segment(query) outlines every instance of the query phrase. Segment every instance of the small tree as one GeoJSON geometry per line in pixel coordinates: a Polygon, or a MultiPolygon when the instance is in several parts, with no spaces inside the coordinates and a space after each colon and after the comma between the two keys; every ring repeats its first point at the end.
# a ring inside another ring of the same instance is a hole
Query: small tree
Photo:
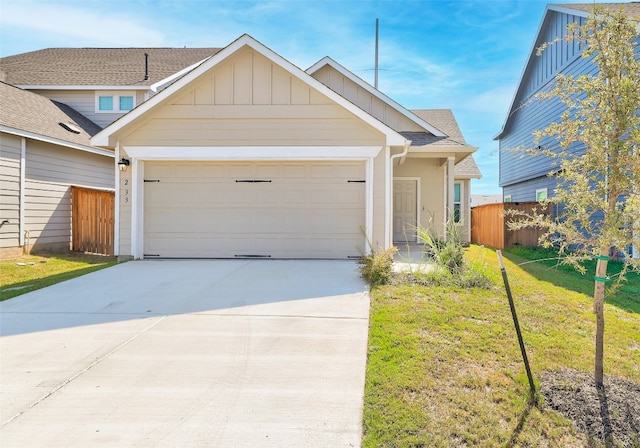
{"type": "MultiPolygon", "coordinates": [[[[625,264],[617,282],[622,280],[629,269],[639,270],[638,259],[632,259],[630,247],[640,250],[640,63],[634,55],[634,48],[639,38],[638,21],[630,18],[622,9],[612,12],[596,7],[583,26],[573,24],[568,27],[567,40],[579,42],[583,49],[582,58],[592,58],[598,73],[575,77],[558,74],[554,87],[538,96],[545,99],[559,98],[567,108],[559,120],[534,134],[536,145],[545,137],[556,138],[560,149],[532,151],[557,159],[556,171],[549,175],[557,178],[557,189],[548,202],[557,205],[558,217],[529,216],[517,223],[515,227],[536,226],[546,229],[540,241],[547,247],[556,246],[565,257],[562,262],[573,264],[584,273],[583,261],[597,258],[594,294],[594,310],[597,320],[595,366],[595,381],[599,387],[603,383],[604,314],[603,310],[607,265],[613,250],[623,257],[625,264]]],[[[546,44],[538,50],[544,51],[546,44]]]]}

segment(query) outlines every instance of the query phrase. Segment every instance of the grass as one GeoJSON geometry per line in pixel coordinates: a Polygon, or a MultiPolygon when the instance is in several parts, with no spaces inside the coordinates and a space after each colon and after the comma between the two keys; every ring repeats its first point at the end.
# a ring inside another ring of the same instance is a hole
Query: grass
{"type": "MultiPolygon", "coordinates": [[[[588,443],[584,435],[577,433],[571,422],[558,414],[543,407],[531,407],[528,398],[528,384],[497,262],[496,252],[473,245],[465,254],[468,260],[485,264],[495,287],[489,290],[452,288],[431,286],[388,285],[373,289],[364,411],[364,447],[440,447],[463,446],[491,447],[584,446],[588,443]]],[[[508,259],[506,265],[534,377],[538,381],[542,371],[568,367],[590,372],[593,368],[593,339],[595,324],[591,296],[560,286],[569,281],[572,289],[587,288],[588,277],[576,279],[574,273],[562,270],[551,272],[549,280],[540,279],[508,259]]],[[[629,299],[610,299],[605,307],[605,374],[624,377],[640,383],[640,297],[629,299]],[[625,306],[615,306],[618,300],[625,306]]],[[[640,287],[639,279],[630,279],[631,289],[640,287]]],[[[549,273],[547,266],[540,271],[549,273]]]]}
{"type": "Polygon", "coordinates": [[[71,253],[45,256],[25,256],[13,259],[0,260],[0,301],[4,300],[38,289],[108,267],[116,264],[116,257],[71,253]]]}

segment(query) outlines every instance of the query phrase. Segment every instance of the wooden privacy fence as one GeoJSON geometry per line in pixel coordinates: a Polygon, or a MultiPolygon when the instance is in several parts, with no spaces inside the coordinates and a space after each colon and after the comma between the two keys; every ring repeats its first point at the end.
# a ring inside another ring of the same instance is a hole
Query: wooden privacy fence
{"type": "Polygon", "coordinates": [[[527,228],[516,230],[508,230],[507,225],[508,220],[513,218],[504,215],[506,210],[517,210],[532,214],[535,208],[537,213],[549,214],[551,210],[551,205],[544,206],[537,202],[521,202],[519,203],[499,203],[482,205],[471,209],[471,239],[472,243],[486,246],[498,249],[517,246],[534,247],[538,245],[538,240],[543,233],[543,229],[533,228],[527,228]]]}
{"type": "Polygon", "coordinates": [[[113,256],[114,238],[115,207],[114,192],[95,190],[72,186],[72,250],[113,256]]]}

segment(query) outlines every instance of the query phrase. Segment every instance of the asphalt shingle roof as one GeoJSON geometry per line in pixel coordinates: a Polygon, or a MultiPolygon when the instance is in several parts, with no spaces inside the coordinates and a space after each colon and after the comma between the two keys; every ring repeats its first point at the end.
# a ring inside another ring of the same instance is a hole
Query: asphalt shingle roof
{"type": "Polygon", "coordinates": [[[616,13],[623,5],[625,13],[631,17],[640,17],[640,2],[618,3],[601,3],[599,2],[595,4],[593,3],[565,4],[552,4],[555,6],[569,9],[573,9],[587,12],[591,12],[595,6],[601,7],[616,13]]]}
{"type": "Polygon", "coordinates": [[[90,138],[98,132],[101,128],[97,125],[67,105],[51,100],[43,96],[0,82],[0,125],[10,128],[85,146],[90,146],[90,138]]]}
{"type": "Polygon", "coordinates": [[[96,86],[149,86],[170,76],[217,53],[220,48],[50,48],[21,54],[0,58],[0,81],[15,85],[96,86]],[[148,61],[149,79],[145,81],[145,53],[149,54],[148,61]]]}

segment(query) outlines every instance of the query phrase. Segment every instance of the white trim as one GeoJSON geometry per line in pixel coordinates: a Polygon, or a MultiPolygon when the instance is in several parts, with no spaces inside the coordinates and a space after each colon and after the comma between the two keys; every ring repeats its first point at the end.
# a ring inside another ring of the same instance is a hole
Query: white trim
{"type": "Polygon", "coordinates": [[[366,189],[365,220],[365,231],[366,235],[365,246],[365,254],[370,254],[373,248],[370,246],[370,242],[373,243],[373,225],[374,219],[373,214],[374,200],[374,174],[375,162],[373,157],[371,157],[366,160],[366,189]]]}
{"type": "Polygon", "coordinates": [[[61,146],[64,146],[69,148],[105,156],[110,157],[114,157],[113,151],[74,143],[30,132],[0,125],[0,132],[27,138],[61,146]]]}
{"type": "Polygon", "coordinates": [[[446,134],[428,123],[404,107],[369,84],[331,58],[327,56],[322,59],[307,69],[306,71],[310,76],[324,66],[329,65],[344,76],[348,78],[356,84],[384,103],[390,106],[397,111],[416,124],[438,137],[446,137],[446,134]]]}
{"type": "Polygon", "coordinates": [[[153,92],[157,92],[159,88],[165,85],[191,71],[203,63],[214,54],[183,69],[157,82],[150,85],[150,90],[153,92]]]}
{"type": "Polygon", "coordinates": [[[141,146],[125,146],[126,153],[132,158],[147,160],[250,160],[307,160],[366,159],[377,156],[383,148],[379,146],[347,146],[339,147],[331,146],[327,147],[309,146],[285,147],[239,147],[163,147],[141,146]]]}
{"type": "Polygon", "coordinates": [[[94,100],[95,114],[100,114],[127,113],[135,108],[137,103],[136,99],[136,95],[126,91],[115,91],[96,91],[94,94],[94,100]],[[100,97],[111,97],[113,102],[112,101],[113,108],[109,110],[100,109],[100,97]],[[132,109],[120,109],[120,99],[123,97],[131,97],[133,100],[133,105],[132,109]]]}
{"type": "Polygon", "coordinates": [[[18,225],[19,239],[19,246],[24,246],[25,242],[25,202],[26,180],[26,148],[27,144],[26,137],[22,137],[21,142],[20,164],[19,185],[19,221],[18,225]]]}
{"type": "Polygon", "coordinates": [[[541,189],[536,189],[535,196],[535,200],[536,202],[540,202],[546,200],[548,197],[548,188],[539,188],[541,189]],[[545,197],[544,199],[540,200],[538,198],[538,194],[540,193],[544,193],[545,197]]]}
{"type": "MultiPolygon", "coordinates": [[[[402,176],[400,177],[393,177],[393,181],[415,181],[416,191],[416,221],[415,225],[416,231],[416,242],[418,242],[418,228],[420,224],[421,220],[421,177],[406,177],[402,176]]],[[[394,207],[392,202],[390,215],[393,219],[394,207]]],[[[393,230],[392,232],[392,239],[393,237],[393,230]]]]}
{"type": "Polygon", "coordinates": [[[320,82],[248,35],[244,35],[211,57],[202,64],[133,110],[102,130],[91,139],[92,145],[110,147],[110,137],[148,111],[164,102],[170,96],[189,84],[245,46],[249,47],[283,68],[292,75],[327,97],[386,136],[386,144],[394,146],[404,146],[407,140],[397,132],[353,104],[320,82]]]}
{"type": "Polygon", "coordinates": [[[143,224],[144,218],[144,190],[143,186],[144,172],[144,162],[140,162],[136,159],[132,159],[130,167],[132,171],[131,192],[132,201],[131,206],[131,255],[136,259],[140,259],[144,258],[144,228],[143,224]]]}
{"type": "Polygon", "coordinates": [[[120,249],[120,184],[121,180],[118,162],[120,159],[120,145],[118,141],[115,147],[114,168],[115,183],[114,206],[114,245],[113,250],[114,256],[118,256],[120,249]]]}
{"type": "Polygon", "coordinates": [[[384,246],[386,250],[392,246],[391,221],[392,210],[391,206],[392,200],[392,181],[393,165],[392,167],[393,160],[390,159],[390,148],[388,145],[385,149],[385,163],[392,166],[385,167],[385,239],[384,246]]]}
{"type": "Polygon", "coordinates": [[[454,195],[455,173],[455,157],[448,157],[446,167],[446,180],[447,184],[446,195],[445,195],[447,199],[445,213],[444,212],[445,219],[443,225],[444,225],[443,229],[444,231],[443,235],[446,240],[446,236],[447,224],[453,216],[454,212],[454,195]]]}
{"type": "Polygon", "coordinates": [[[112,86],[106,85],[15,85],[24,90],[95,90],[112,90],[143,91],[150,90],[150,86],[136,86],[116,85],[112,86]]]}

